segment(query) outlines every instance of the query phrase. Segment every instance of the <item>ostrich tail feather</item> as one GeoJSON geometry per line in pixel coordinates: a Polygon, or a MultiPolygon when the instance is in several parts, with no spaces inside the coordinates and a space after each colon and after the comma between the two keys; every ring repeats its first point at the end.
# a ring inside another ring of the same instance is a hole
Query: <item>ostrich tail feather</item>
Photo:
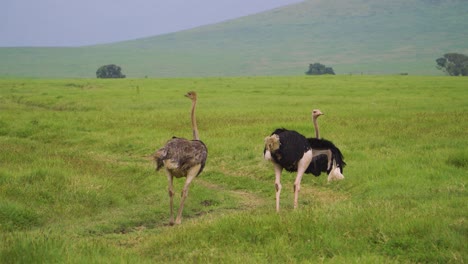
{"type": "Polygon", "coordinates": [[[167,152],[164,148],[162,148],[158,150],[152,155],[154,160],[156,164],[156,170],[157,170],[161,169],[164,165],[163,160],[165,159],[167,152]]]}
{"type": "Polygon", "coordinates": [[[279,149],[280,145],[280,140],[278,135],[274,134],[265,138],[265,149],[271,151],[269,152],[273,152],[279,149]]]}
{"type": "Polygon", "coordinates": [[[341,167],[337,167],[333,168],[328,177],[328,182],[334,181],[336,180],[340,180],[344,179],[344,175],[341,173],[340,168],[341,167]]]}

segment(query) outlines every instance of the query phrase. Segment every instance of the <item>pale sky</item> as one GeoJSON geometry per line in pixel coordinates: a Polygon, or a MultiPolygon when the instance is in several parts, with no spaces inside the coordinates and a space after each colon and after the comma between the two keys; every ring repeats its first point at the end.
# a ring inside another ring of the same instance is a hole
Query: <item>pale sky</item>
{"type": "Polygon", "coordinates": [[[272,9],[294,3],[302,2],[302,0],[0,0],[0,47],[33,46],[79,46],[115,42],[163,34],[215,23],[272,9]]]}

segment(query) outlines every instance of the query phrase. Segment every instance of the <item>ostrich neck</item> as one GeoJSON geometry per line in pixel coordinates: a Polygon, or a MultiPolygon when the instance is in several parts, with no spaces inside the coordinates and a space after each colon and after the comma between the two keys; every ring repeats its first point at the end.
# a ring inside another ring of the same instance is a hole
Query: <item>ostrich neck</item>
{"type": "Polygon", "coordinates": [[[317,139],[320,139],[319,133],[319,129],[317,121],[317,117],[314,116],[313,118],[313,122],[315,131],[315,135],[317,139]]]}
{"type": "Polygon", "coordinates": [[[193,100],[192,105],[191,114],[192,128],[193,132],[193,136],[194,140],[199,140],[198,130],[197,126],[195,113],[196,105],[196,100],[193,100]]]}

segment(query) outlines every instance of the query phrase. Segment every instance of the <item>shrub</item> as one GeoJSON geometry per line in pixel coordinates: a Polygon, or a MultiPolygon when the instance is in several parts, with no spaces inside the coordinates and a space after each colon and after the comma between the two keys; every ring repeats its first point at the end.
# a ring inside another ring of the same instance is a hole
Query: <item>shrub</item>
{"type": "Polygon", "coordinates": [[[123,78],[127,77],[125,75],[121,73],[121,67],[114,64],[108,64],[110,65],[105,65],[100,67],[96,72],[97,79],[98,78],[123,78]]]}

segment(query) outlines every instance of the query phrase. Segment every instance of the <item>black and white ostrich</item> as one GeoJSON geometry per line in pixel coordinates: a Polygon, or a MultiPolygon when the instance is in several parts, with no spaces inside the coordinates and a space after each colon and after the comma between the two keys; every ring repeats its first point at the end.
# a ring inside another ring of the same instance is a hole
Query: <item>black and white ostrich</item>
{"type": "Polygon", "coordinates": [[[328,181],[343,179],[344,177],[342,173],[343,168],[346,164],[340,150],[330,141],[324,139],[320,139],[317,121],[318,116],[322,115],[321,110],[314,110],[312,114],[316,134],[316,138],[307,138],[295,131],[282,128],[276,130],[269,136],[265,138],[264,158],[271,161],[274,165],[275,173],[276,203],[276,210],[279,211],[280,207],[280,195],[282,187],[280,180],[283,168],[290,172],[298,172],[294,184],[294,208],[297,208],[298,202],[298,196],[300,189],[300,184],[304,173],[309,173],[318,176],[323,172],[329,172],[328,181]]]}
{"type": "Polygon", "coordinates": [[[168,190],[170,199],[170,224],[174,225],[173,208],[173,198],[174,194],[173,185],[173,178],[187,177],[182,191],[181,200],[175,224],[180,224],[185,200],[188,195],[189,186],[193,179],[199,175],[203,171],[207,157],[207,146],[199,139],[198,130],[196,122],[195,111],[197,100],[197,96],[196,92],[192,91],[184,95],[192,100],[191,116],[193,135],[193,140],[174,137],[165,144],[165,146],[157,150],[153,155],[153,157],[156,163],[156,170],[158,170],[164,166],[167,174],[169,186],[168,190]]]}
{"type": "Polygon", "coordinates": [[[344,161],[344,157],[338,147],[337,147],[330,141],[320,138],[319,129],[317,121],[318,117],[324,114],[319,110],[315,108],[312,112],[312,118],[315,130],[315,138],[306,138],[309,144],[312,149],[313,157],[311,162],[306,170],[306,173],[311,173],[316,176],[320,176],[321,172],[326,172],[328,175],[328,182],[335,180],[340,180],[344,178],[343,169],[346,164],[344,161]]]}
{"type": "Polygon", "coordinates": [[[281,177],[282,170],[285,169],[290,172],[298,172],[294,184],[294,208],[297,208],[298,202],[298,196],[300,189],[300,184],[303,176],[309,166],[312,159],[312,150],[309,143],[305,137],[299,133],[295,131],[282,128],[283,129],[277,129],[269,136],[265,138],[265,143],[264,156],[266,160],[270,160],[274,165],[275,175],[276,201],[276,211],[279,212],[280,206],[280,195],[282,187],[280,179],[281,177]]]}

